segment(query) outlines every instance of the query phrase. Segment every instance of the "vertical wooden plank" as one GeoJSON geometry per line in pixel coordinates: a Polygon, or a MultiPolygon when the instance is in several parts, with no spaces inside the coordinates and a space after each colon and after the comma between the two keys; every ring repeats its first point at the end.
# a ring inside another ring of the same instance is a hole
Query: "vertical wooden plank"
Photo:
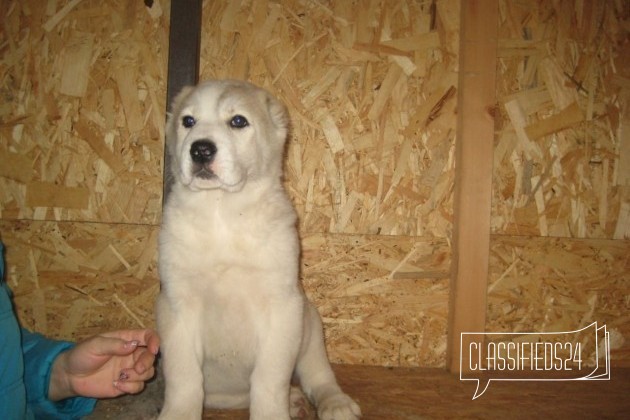
{"type": "Polygon", "coordinates": [[[486,301],[489,253],[494,123],[493,112],[495,101],[496,58],[498,15],[498,0],[472,0],[461,2],[460,61],[458,102],[459,106],[456,147],[456,163],[455,210],[453,241],[453,267],[451,280],[447,364],[451,371],[458,372],[460,368],[460,349],[461,333],[483,331],[485,327],[486,301]]]}
{"type": "MultiPolygon", "coordinates": [[[[184,86],[197,84],[199,75],[199,61],[202,11],[202,0],[172,0],[171,7],[169,41],[168,75],[167,86],[167,111],[170,112],[173,99],[184,86]]],[[[163,200],[166,200],[172,184],[172,178],[170,170],[170,159],[165,146],[164,165],[164,189],[163,200]]]]}

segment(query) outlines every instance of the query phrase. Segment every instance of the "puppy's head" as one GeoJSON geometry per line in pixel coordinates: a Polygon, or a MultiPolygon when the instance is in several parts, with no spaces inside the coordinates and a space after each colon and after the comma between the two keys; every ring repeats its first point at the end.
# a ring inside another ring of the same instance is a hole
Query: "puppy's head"
{"type": "Polygon", "coordinates": [[[205,82],[193,87],[184,88],[176,98],[167,122],[167,146],[171,157],[172,169],[175,180],[192,190],[221,189],[231,192],[240,191],[248,181],[266,177],[281,177],[284,144],[287,136],[288,117],[285,107],[266,91],[246,82],[227,80],[205,82]]]}

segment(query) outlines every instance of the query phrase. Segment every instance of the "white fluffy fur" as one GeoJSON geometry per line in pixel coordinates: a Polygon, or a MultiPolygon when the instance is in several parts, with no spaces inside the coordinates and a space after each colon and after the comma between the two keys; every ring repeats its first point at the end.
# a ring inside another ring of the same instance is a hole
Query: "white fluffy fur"
{"type": "Polygon", "coordinates": [[[289,393],[292,374],[298,379],[305,393],[316,406],[320,419],[353,420],[360,416],[359,406],[338,387],[326,356],[319,314],[305,297],[298,280],[299,250],[295,212],[281,184],[283,153],[288,121],[286,108],[265,91],[242,81],[211,81],[184,90],[177,98],[167,124],[167,140],[175,182],[165,207],[160,242],[159,265],[162,287],[156,306],[158,329],[162,339],[163,366],[166,383],[165,400],[160,419],[201,419],[203,405],[220,408],[250,408],[250,419],[289,420],[289,393]],[[198,139],[208,139],[216,144],[217,154],[207,168],[214,177],[194,176],[190,145],[198,139]],[[242,115],[250,122],[245,128],[233,128],[228,122],[236,115],[242,115]],[[184,116],[192,116],[197,123],[188,129],[181,123],[184,116]]]}

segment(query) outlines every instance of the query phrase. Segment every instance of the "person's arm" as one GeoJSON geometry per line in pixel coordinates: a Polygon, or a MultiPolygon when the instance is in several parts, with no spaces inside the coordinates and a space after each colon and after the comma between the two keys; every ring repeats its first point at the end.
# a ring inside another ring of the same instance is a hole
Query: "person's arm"
{"type": "Polygon", "coordinates": [[[32,418],[57,419],[79,418],[88,414],[93,410],[97,398],[115,397],[127,393],[138,393],[144,388],[145,382],[153,376],[155,358],[159,350],[159,337],[155,331],[150,329],[113,331],[95,336],[76,345],[69,342],[52,340],[19,327],[13,312],[10,290],[3,281],[4,271],[3,245],[0,241],[0,357],[0,409],[12,419],[32,418]]]}
{"type": "Polygon", "coordinates": [[[93,410],[97,398],[111,398],[127,393],[132,394],[140,392],[144,387],[146,381],[154,375],[153,364],[159,349],[159,339],[155,331],[149,329],[137,330],[123,330],[104,333],[90,338],[76,345],[68,342],[49,340],[41,335],[22,329],[22,342],[24,357],[24,381],[26,386],[27,404],[36,418],[57,419],[79,418],[88,414],[93,410]]]}
{"type": "Polygon", "coordinates": [[[27,415],[26,395],[23,381],[24,375],[23,357],[21,343],[20,329],[14,315],[9,290],[3,282],[1,277],[2,265],[2,260],[0,257],[0,411],[5,419],[24,419],[27,415]]]}
{"type": "Polygon", "coordinates": [[[76,396],[56,401],[49,399],[49,392],[53,364],[60,354],[72,348],[75,345],[69,342],[51,340],[39,334],[22,329],[22,346],[24,362],[24,382],[26,390],[27,405],[36,418],[59,419],[80,418],[92,412],[96,403],[96,399],[76,396]]]}
{"type": "Polygon", "coordinates": [[[75,398],[54,403],[47,398],[48,387],[52,364],[59,353],[71,347],[71,343],[49,340],[38,334],[33,334],[26,330],[20,328],[14,314],[10,290],[4,282],[4,264],[3,245],[0,241],[0,411],[5,418],[10,419],[38,418],[55,419],[66,419],[83,416],[92,411],[95,403],[95,399],[75,398]]]}
{"type": "Polygon", "coordinates": [[[78,395],[100,398],[112,398],[126,393],[134,394],[143,390],[146,381],[154,375],[154,361],[159,349],[159,339],[156,332],[150,329],[112,331],[94,336],[78,344],[70,350],[60,353],[53,363],[48,394],[48,398],[52,400],[60,400],[78,395]]]}

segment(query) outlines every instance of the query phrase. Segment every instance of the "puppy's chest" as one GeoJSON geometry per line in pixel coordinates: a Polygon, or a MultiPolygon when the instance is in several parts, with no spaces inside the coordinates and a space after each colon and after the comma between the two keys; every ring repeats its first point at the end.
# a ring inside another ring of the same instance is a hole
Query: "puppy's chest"
{"type": "Polygon", "coordinates": [[[252,351],[255,346],[256,339],[260,334],[252,312],[256,308],[247,299],[237,293],[232,293],[230,297],[207,296],[208,307],[205,307],[201,333],[204,338],[203,348],[206,358],[222,365],[248,365],[253,356],[252,351]]]}
{"type": "Polygon", "coordinates": [[[205,217],[186,219],[180,220],[181,230],[187,232],[180,237],[185,248],[196,258],[201,261],[210,261],[225,260],[230,263],[239,258],[250,258],[265,252],[265,239],[267,235],[265,225],[254,216],[236,212],[235,214],[222,215],[210,213],[205,217]]]}

